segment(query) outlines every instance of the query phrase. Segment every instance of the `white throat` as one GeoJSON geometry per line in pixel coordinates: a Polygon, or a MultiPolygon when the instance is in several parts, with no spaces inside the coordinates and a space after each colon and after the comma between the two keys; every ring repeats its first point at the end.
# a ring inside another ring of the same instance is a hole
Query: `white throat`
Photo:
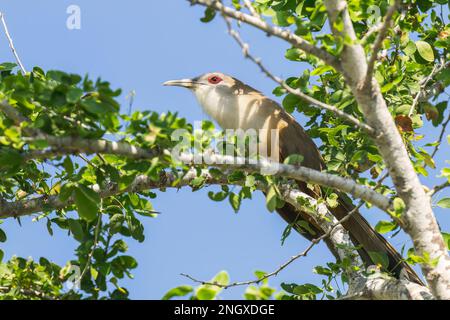
{"type": "Polygon", "coordinates": [[[200,86],[193,92],[202,108],[211,118],[217,122],[222,129],[262,129],[267,119],[261,114],[260,101],[256,96],[248,95],[242,95],[232,94],[218,87],[200,86]]]}

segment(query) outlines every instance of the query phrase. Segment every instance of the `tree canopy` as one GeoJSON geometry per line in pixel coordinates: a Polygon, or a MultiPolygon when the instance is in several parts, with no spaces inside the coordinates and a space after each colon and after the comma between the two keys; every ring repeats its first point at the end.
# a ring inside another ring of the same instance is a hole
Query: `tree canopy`
{"type": "MultiPolygon", "coordinates": [[[[448,281],[450,234],[439,229],[433,211],[434,205],[450,209],[450,198],[444,194],[450,185],[450,163],[436,163],[435,158],[441,144],[450,143],[450,138],[445,131],[450,119],[446,89],[450,84],[449,53],[449,1],[267,0],[223,2],[210,0],[190,0],[191,4],[206,7],[201,22],[223,18],[230,34],[243,51],[243,55],[274,81],[274,94],[282,99],[282,107],[293,115],[304,114],[309,121],[304,125],[309,135],[321,142],[320,149],[327,167],[324,172],[310,172],[301,167],[301,159],[290,157],[276,175],[261,174],[261,164],[242,166],[224,163],[198,164],[188,157],[184,162],[177,161],[171,152],[179,141],[173,139],[174,133],[183,128],[198,152],[205,152],[217,136],[213,122],[203,121],[200,131],[175,113],[160,114],[150,111],[122,112],[118,99],[122,92],[106,81],[63,71],[46,70],[36,67],[29,71],[15,63],[0,63],[0,219],[26,219],[30,216],[46,224],[49,235],[56,228],[66,230],[79,244],[75,252],[76,258],[61,267],[44,257],[36,261],[15,257],[0,264],[0,299],[127,299],[129,292],[120,282],[125,277],[131,277],[139,262],[127,252],[127,241],[145,242],[142,221],[159,215],[155,207],[159,193],[169,188],[190,188],[197,190],[216,185],[220,189],[207,192],[210,201],[228,201],[233,211],[238,212],[242,201],[250,201],[254,191],[266,191],[266,207],[271,212],[287,203],[309,212],[323,226],[329,237],[342,226],[325,209],[336,206],[337,192],[343,191],[361,201],[360,206],[375,206],[386,212],[386,218],[378,223],[374,229],[383,234],[405,232],[414,242],[414,247],[405,249],[405,260],[422,268],[428,287],[406,284],[381,272],[387,260],[383,255],[375,256],[375,273],[396,284],[398,292],[375,291],[370,294],[377,298],[416,298],[415,292],[426,292],[427,297],[449,298],[448,281]],[[309,65],[307,70],[284,79],[278,78],[254,53],[238,32],[241,25],[248,24],[291,44],[283,59],[309,65]],[[322,199],[315,200],[288,187],[292,178],[323,186],[325,192],[322,199]],[[441,170],[440,184],[434,187],[427,184],[428,168],[441,170]],[[434,132],[420,133],[425,123],[431,123],[434,132]],[[64,285],[72,282],[71,290],[64,285]]],[[[350,242],[334,239],[335,247],[343,251],[340,261],[326,262],[313,271],[324,276],[321,284],[302,283],[302,279],[293,279],[278,292],[268,284],[268,279],[282,271],[287,264],[307,254],[322,237],[273,273],[256,271],[254,280],[231,284],[227,272],[221,271],[210,281],[186,275],[198,287],[182,286],[170,290],[163,298],[186,297],[194,299],[213,299],[229,286],[246,285],[245,299],[332,299],[361,294],[371,277],[371,272],[363,268],[350,242]],[[342,292],[331,284],[336,277],[346,284],[350,292],[342,292]]],[[[7,242],[7,234],[0,229],[0,242],[7,242]]],[[[282,239],[290,235],[292,226],[288,225],[282,239]]]]}

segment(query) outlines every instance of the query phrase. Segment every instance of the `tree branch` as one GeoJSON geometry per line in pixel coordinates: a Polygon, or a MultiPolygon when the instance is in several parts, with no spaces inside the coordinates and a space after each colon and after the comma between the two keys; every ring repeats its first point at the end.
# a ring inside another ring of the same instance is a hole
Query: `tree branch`
{"type": "Polygon", "coordinates": [[[431,155],[432,158],[434,158],[434,157],[438,151],[442,142],[446,129],[450,121],[450,111],[449,114],[446,120],[442,125],[442,128],[437,141],[437,144],[434,149],[431,155]]]}
{"type": "Polygon", "coordinates": [[[27,142],[31,142],[39,140],[45,140],[52,149],[30,151],[30,152],[23,155],[23,160],[28,160],[39,159],[43,160],[59,156],[70,154],[76,154],[80,153],[91,154],[99,153],[104,154],[110,154],[124,156],[131,159],[151,159],[160,155],[159,151],[152,149],[144,149],[130,144],[126,142],[119,142],[100,139],[99,140],[74,137],[59,137],[48,135],[40,135],[33,138],[22,138],[27,142]]]}
{"type": "Polygon", "coordinates": [[[351,280],[348,292],[345,296],[340,299],[345,300],[421,300],[433,300],[434,298],[428,288],[407,280],[401,280],[390,277],[386,277],[386,275],[377,273],[367,276],[360,276],[351,280]]]}
{"type": "Polygon", "coordinates": [[[253,26],[269,34],[282,39],[286,41],[295,47],[301,49],[307,53],[317,57],[325,62],[336,70],[341,72],[342,70],[339,60],[334,56],[322,49],[315,46],[301,37],[287,30],[274,26],[269,25],[268,23],[256,17],[233,9],[225,6],[216,0],[187,0],[193,5],[201,5],[222,13],[231,18],[253,26]]]}
{"type": "Polygon", "coordinates": [[[450,65],[450,62],[445,63],[443,60],[440,65],[434,65],[433,69],[432,69],[431,73],[420,82],[420,87],[419,91],[414,98],[413,102],[409,111],[408,116],[411,116],[419,102],[428,101],[429,98],[438,94],[443,91],[443,85],[438,80],[430,89],[429,87],[427,91],[427,86],[429,82],[434,78],[434,76],[442,70],[446,68],[450,65]]]}
{"type": "Polygon", "coordinates": [[[10,34],[5,20],[4,15],[1,11],[0,13],[0,20],[3,26],[4,32],[9,44],[11,50],[19,66],[24,74],[27,73],[27,72],[22,63],[20,59],[14,46],[12,38],[10,34]]]}
{"type": "MultiPolygon", "coordinates": [[[[257,161],[250,158],[250,163],[246,163],[248,159],[239,157],[225,156],[214,154],[202,154],[202,159],[208,159],[207,163],[209,163],[216,167],[236,169],[254,173],[257,172],[269,172],[276,176],[281,176],[329,187],[348,193],[367,202],[371,203],[384,211],[388,211],[391,206],[390,199],[382,195],[365,186],[359,185],[355,181],[319,171],[304,167],[277,163],[263,159],[257,161]]],[[[118,142],[103,140],[86,139],[74,137],[57,137],[41,133],[39,130],[29,128],[30,132],[38,136],[29,138],[24,138],[25,141],[45,140],[51,148],[44,150],[33,150],[23,155],[23,160],[42,159],[46,159],[67,154],[88,153],[109,154],[120,155],[135,159],[151,159],[164,153],[158,150],[148,150],[137,147],[124,142],[118,142]]],[[[27,120],[16,110],[17,109],[4,102],[0,104],[0,111],[2,111],[18,125],[27,120]]],[[[195,163],[193,154],[183,154],[177,159],[183,163],[195,163]]]]}
{"type": "Polygon", "coordinates": [[[395,0],[394,4],[390,6],[386,14],[384,22],[379,29],[379,31],[373,47],[372,53],[369,60],[367,67],[367,72],[365,77],[364,86],[368,86],[372,81],[375,64],[378,59],[378,52],[380,51],[383,42],[387,35],[387,33],[392,23],[392,18],[397,9],[400,4],[400,0],[395,0]]]}
{"type": "Polygon", "coordinates": [[[339,109],[335,107],[322,102],[313,98],[308,95],[304,94],[301,90],[292,88],[284,81],[278,77],[272,74],[264,65],[261,60],[262,59],[257,58],[250,54],[249,49],[249,45],[243,41],[240,35],[237,31],[233,29],[230,20],[225,16],[223,16],[227,26],[229,34],[231,35],[242,49],[243,55],[257,65],[264,74],[282,87],[288,92],[298,97],[304,101],[314,106],[331,112],[343,119],[362,129],[371,136],[375,136],[375,130],[363,122],[339,109]]]}
{"type": "MultiPolygon", "coordinates": [[[[224,289],[232,287],[254,284],[258,284],[267,279],[276,276],[288,266],[302,257],[306,257],[309,252],[319,243],[323,240],[329,237],[334,246],[337,250],[340,260],[351,257],[351,266],[346,270],[350,277],[357,277],[357,267],[361,266],[362,264],[357,255],[349,255],[349,250],[341,249],[344,247],[351,248],[353,245],[348,235],[347,231],[343,228],[342,223],[349,219],[361,206],[356,207],[342,219],[338,221],[329,211],[323,203],[313,213],[310,208],[306,207],[307,212],[311,213],[316,220],[326,232],[321,236],[312,240],[306,249],[294,256],[282,264],[275,270],[257,279],[232,283],[227,285],[211,282],[196,279],[190,275],[183,273],[181,275],[197,283],[216,286],[224,289]]],[[[284,194],[283,199],[293,205],[298,210],[305,210],[305,208],[299,204],[297,193],[304,194],[296,190],[291,194],[284,194]]],[[[311,199],[316,200],[308,196],[304,199],[311,199]]],[[[289,192],[287,189],[285,192],[289,192]]]]}
{"type": "Polygon", "coordinates": [[[347,7],[346,0],[324,0],[327,9],[330,25],[335,35],[352,39],[352,44],[346,44],[341,53],[341,61],[344,71],[344,76],[364,114],[367,124],[374,128],[380,134],[378,138],[374,140],[385,162],[399,197],[405,202],[406,209],[400,218],[403,222],[402,227],[413,241],[416,254],[420,256],[429,255],[431,261],[438,261],[436,265],[424,262],[421,267],[434,296],[439,299],[450,299],[450,259],[431,206],[430,198],[426,193],[413,167],[405,146],[386,104],[379,85],[376,81],[372,81],[370,86],[360,86],[366,78],[368,69],[366,57],[362,46],[358,44],[353,26],[347,7]],[[344,22],[342,31],[333,27],[339,17],[344,22]]]}
{"type": "MultiPolygon", "coordinates": [[[[277,163],[265,160],[259,160],[254,163],[244,163],[248,159],[236,157],[208,154],[208,162],[213,167],[228,169],[240,170],[251,173],[270,172],[272,176],[284,177],[329,187],[335,189],[345,192],[372,204],[385,211],[391,209],[391,203],[390,199],[371,189],[365,186],[357,184],[353,180],[330,174],[304,167],[277,163]]],[[[119,154],[125,156],[147,159],[147,153],[142,155],[132,146],[127,146],[123,143],[119,144],[102,140],[96,141],[68,138],[62,137],[63,141],[68,141],[74,145],[68,151],[63,147],[59,150],[55,151],[53,155],[60,155],[75,150],[93,153],[104,153],[119,154]],[[115,150],[110,146],[116,146],[115,150]]],[[[0,212],[0,217],[17,216],[33,213],[44,207],[49,205],[55,209],[59,209],[65,206],[57,198],[45,197],[29,200],[25,202],[20,201],[16,203],[3,203],[0,212]]],[[[200,155],[184,154],[180,154],[178,160],[186,164],[194,164],[194,158],[200,155]]],[[[139,180],[135,181],[135,185],[140,185],[158,187],[150,181],[144,184],[145,176],[139,176],[139,180]]],[[[118,190],[114,187],[110,186],[103,197],[109,196],[113,189],[115,194],[118,190]]],[[[152,152],[148,158],[149,160],[155,156],[152,152]]],[[[43,151],[46,156],[52,155],[50,153],[43,151]]],[[[62,145],[58,141],[57,145],[62,145]]],[[[30,157],[25,155],[28,160],[30,157]]]]}

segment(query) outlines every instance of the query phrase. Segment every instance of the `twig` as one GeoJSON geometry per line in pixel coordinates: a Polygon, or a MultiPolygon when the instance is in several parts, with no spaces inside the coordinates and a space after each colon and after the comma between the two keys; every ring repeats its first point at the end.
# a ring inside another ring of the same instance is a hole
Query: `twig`
{"type": "MultiPolygon", "coordinates": [[[[234,282],[228,285],[224,285],[217,283],[199,280],[185,273],[181,273],[181,275],[197,283],[204,285],[211,285],[226,289],[226,288],[254,284],[258,284],[264,280],[277,275],[284,269],[298,259],[307,255],[311,249],[321,241],[330,236],[337,227],[343,225],[341,224],[345,222],[364,205],[365,201],[360,201],[360,203],[354,208],[343,218],[336,223],[325,233],[321,236],[312,240],[309,246],[303,251],[298,254],[293,256],[275,270],[271,272],[266,274],[258,279],[238,282],[234,282]]],[[[384,180],[388,177],[389,173],[385,173],[378,181],[373,190],[375,190],[379,188],[384,180]]]]}
{"type": "Polygon", "coordinates": [[[90,251],[88,255],[87,261],[85,267],[80,275],[78,282],[82,282],[81,281],[86,273],[88,268],[90,267],[93,255],[96,248],[98,244],[98,237],[99,235],[102,218],[102,205],[99,207],[101,208],[99,213],[98,214],[98,218],[96,226],[94,232],[94,241],[90,251]]]}
{"type": "Polygon", "coordinates": [[[315,46],[303,38],[297,35],[289,30],[270,25],[265,21],[259,18],[233,9],[223,5],[220,1],[214,0],[187,0],[193,5],[198,4],[212,9],[216,11],[221,12],[225,15],[231,18],[253,26],[269,34],[282,39],[286,41],[295,47],[301,49],[307,53],[317,57],[338,71],[343,72],[339,59],[325,50],[315,46]]]}
{"type": "Polygon", "coordinates": [[[372,81],[375,64],[378,58],[378,53],[382,47],[382,43],[386,37],[388,30],[391,26],[392,18],[400,3],[400,0],[395,0],[394,4],[390,6],[386,14],[385,19],[383,23],[379,29],[379,32],[374,44],[372,52],[367,67],[367,71],[363,85],[363,87],[368,87],[372,81]]]}
{"type": "Polygon", "coordinates": [[[5,20],[4,13],[0,12],[0,19],[2,23],[5,35],[8,40],[9,44],[9,46],[17,62],[23,73],[27,73],[27,72],[22,63],[20,59],[14,46],[12,38],[10,34],[5,20]]]}
{"type": "Polygon", "coordinates": [[[244,4],[252,15],[252,16],[260,18],[260,16],[256,11],[251,2],[252,1],[247,0],[243,0],[244,2],[244,4]]]}
{"type": "Polygon", "coordinates": [[[435,64],[430,74],[422,81],[419,91],[416,95],[410,108],[408,115],[410,117],[415,109],[428,83],[433,77],[435,74],[437,67],[437,65],[435,64]]]}
{"type": "Polygon", "coordinates": [[[428,194],[430,197],[437,193],[438,192],[448,187],[450,187],[450,182],[448,181],[445,182],[432,188],[428,193],[428,194]]]}
{"type": "Polygon", "coordinates": [[[446,120],[442,125],[442,128],[439,136],[437,142],[437,144],[434,149],[431,155],[432,158],[434,158],[434,157],[438,151],[442,142],[442,140],[444,136],[446,129],[450,121],[450,111],[449,114],[446,120]]]}
{"type": "Polygon", "coordinates": [[[216,286],[222,288],[226,289],[231,287],[247,285],[254,284],[258,284],[265,280],[269,278],[277,275],[284,269],[295,261],[302,257],[307,256],[311,249],[323,240],[331,235],[335,228],[339,226],[344,222],[348,220],[365,202],[361,202],[360,204],[351,211],[342,219],[337,222],[329,231],[325,233],[321,236],[312,240],[309,246],[305,250],[298,254],[293,256],[275,270],[269,273],[267,273],[263,276],[257,279],[253,280],[238,282],[234,282],[228,285],[225,285],[213,282],[204,281],[196,279],[188,274],[183,273],[179,274],[197,283],[216,286]]]}
{"type": "Polygon", "coordinates": [[[369,37],[375,33],[376,33],[381,29],[382,23],[380,22],[370,28],[366,33],[361,40],[361,44],[365,44],[368,40],[369,37]]]}
{"type": "Polygon", "coordinates": [[[319,108],[327,110],[344,119],[350,122],[356,126],[360,128],[370,135],[375,137],[375,130],[363,122],[339,109],[335,107],[322,102],[313,98],[308,95],[304,94],[301,90],[292,88],[284,81],[278,77],[272,74],[264,65],[261,60],[262,59],[257,58],[250,54],[249,49],[249,45],[242,40],[239,33],[233,29],[231,24],[230,19],[223,15],[223,17],[227,25],[228,31],[242,49],[243,55],[257,65],[264,74],[284,88],[288,92],[298,97],[306,102],[319,108]]]}

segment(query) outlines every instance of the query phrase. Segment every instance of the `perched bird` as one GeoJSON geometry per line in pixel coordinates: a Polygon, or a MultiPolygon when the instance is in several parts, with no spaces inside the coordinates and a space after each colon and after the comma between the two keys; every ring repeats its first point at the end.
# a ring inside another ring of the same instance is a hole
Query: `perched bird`
{"type": "MultiPolygon", "coordinates": [[[[253,88],[230,76],[216,72],[207,74],[191,79],[171,80],[163,84],[167,86],[177,86],[187,88],[193,92],[204,111],[223,129],[245,130],[252,129],[268,131],[272,129],[278,130],[278,158],[281,163],[290,155],[298,154],[303,156],[302,166],[318,170],[325,170],[325,164],[317,147],[299,123],[277,103],[253,88]]],[[[384,253],[389,259],[388,271],[395,275],[422,284],[421,280],[410,266],[403,260],[401,256],[388,241],[375,231],[358,211],[342,224],[348,232],[362,259],[367,266],[374,264],[369,253],[373,252],[384,253]]],[[[281,208],[276,210],[286,222],[290,224],[301,234],[309,240],[316,238],[324,233],[318,224],[307,213],[298,211],[288,203],[281,208]],[[300,227],[306,223],[310,224],[308,228],[300,227]]],[[[344,194],[337,192],[339,196],[338,206],[329,210],[338,219],[343,219],[354,207],[349,198],[344,194]]],[[[320,197],[321,189],[317,185],[312,191],[303,181],[296,181],[299,190],[313,197],[320,197]]],[[[263,137],[258,143],[272,144],[271,135],[263,137]]]]}

